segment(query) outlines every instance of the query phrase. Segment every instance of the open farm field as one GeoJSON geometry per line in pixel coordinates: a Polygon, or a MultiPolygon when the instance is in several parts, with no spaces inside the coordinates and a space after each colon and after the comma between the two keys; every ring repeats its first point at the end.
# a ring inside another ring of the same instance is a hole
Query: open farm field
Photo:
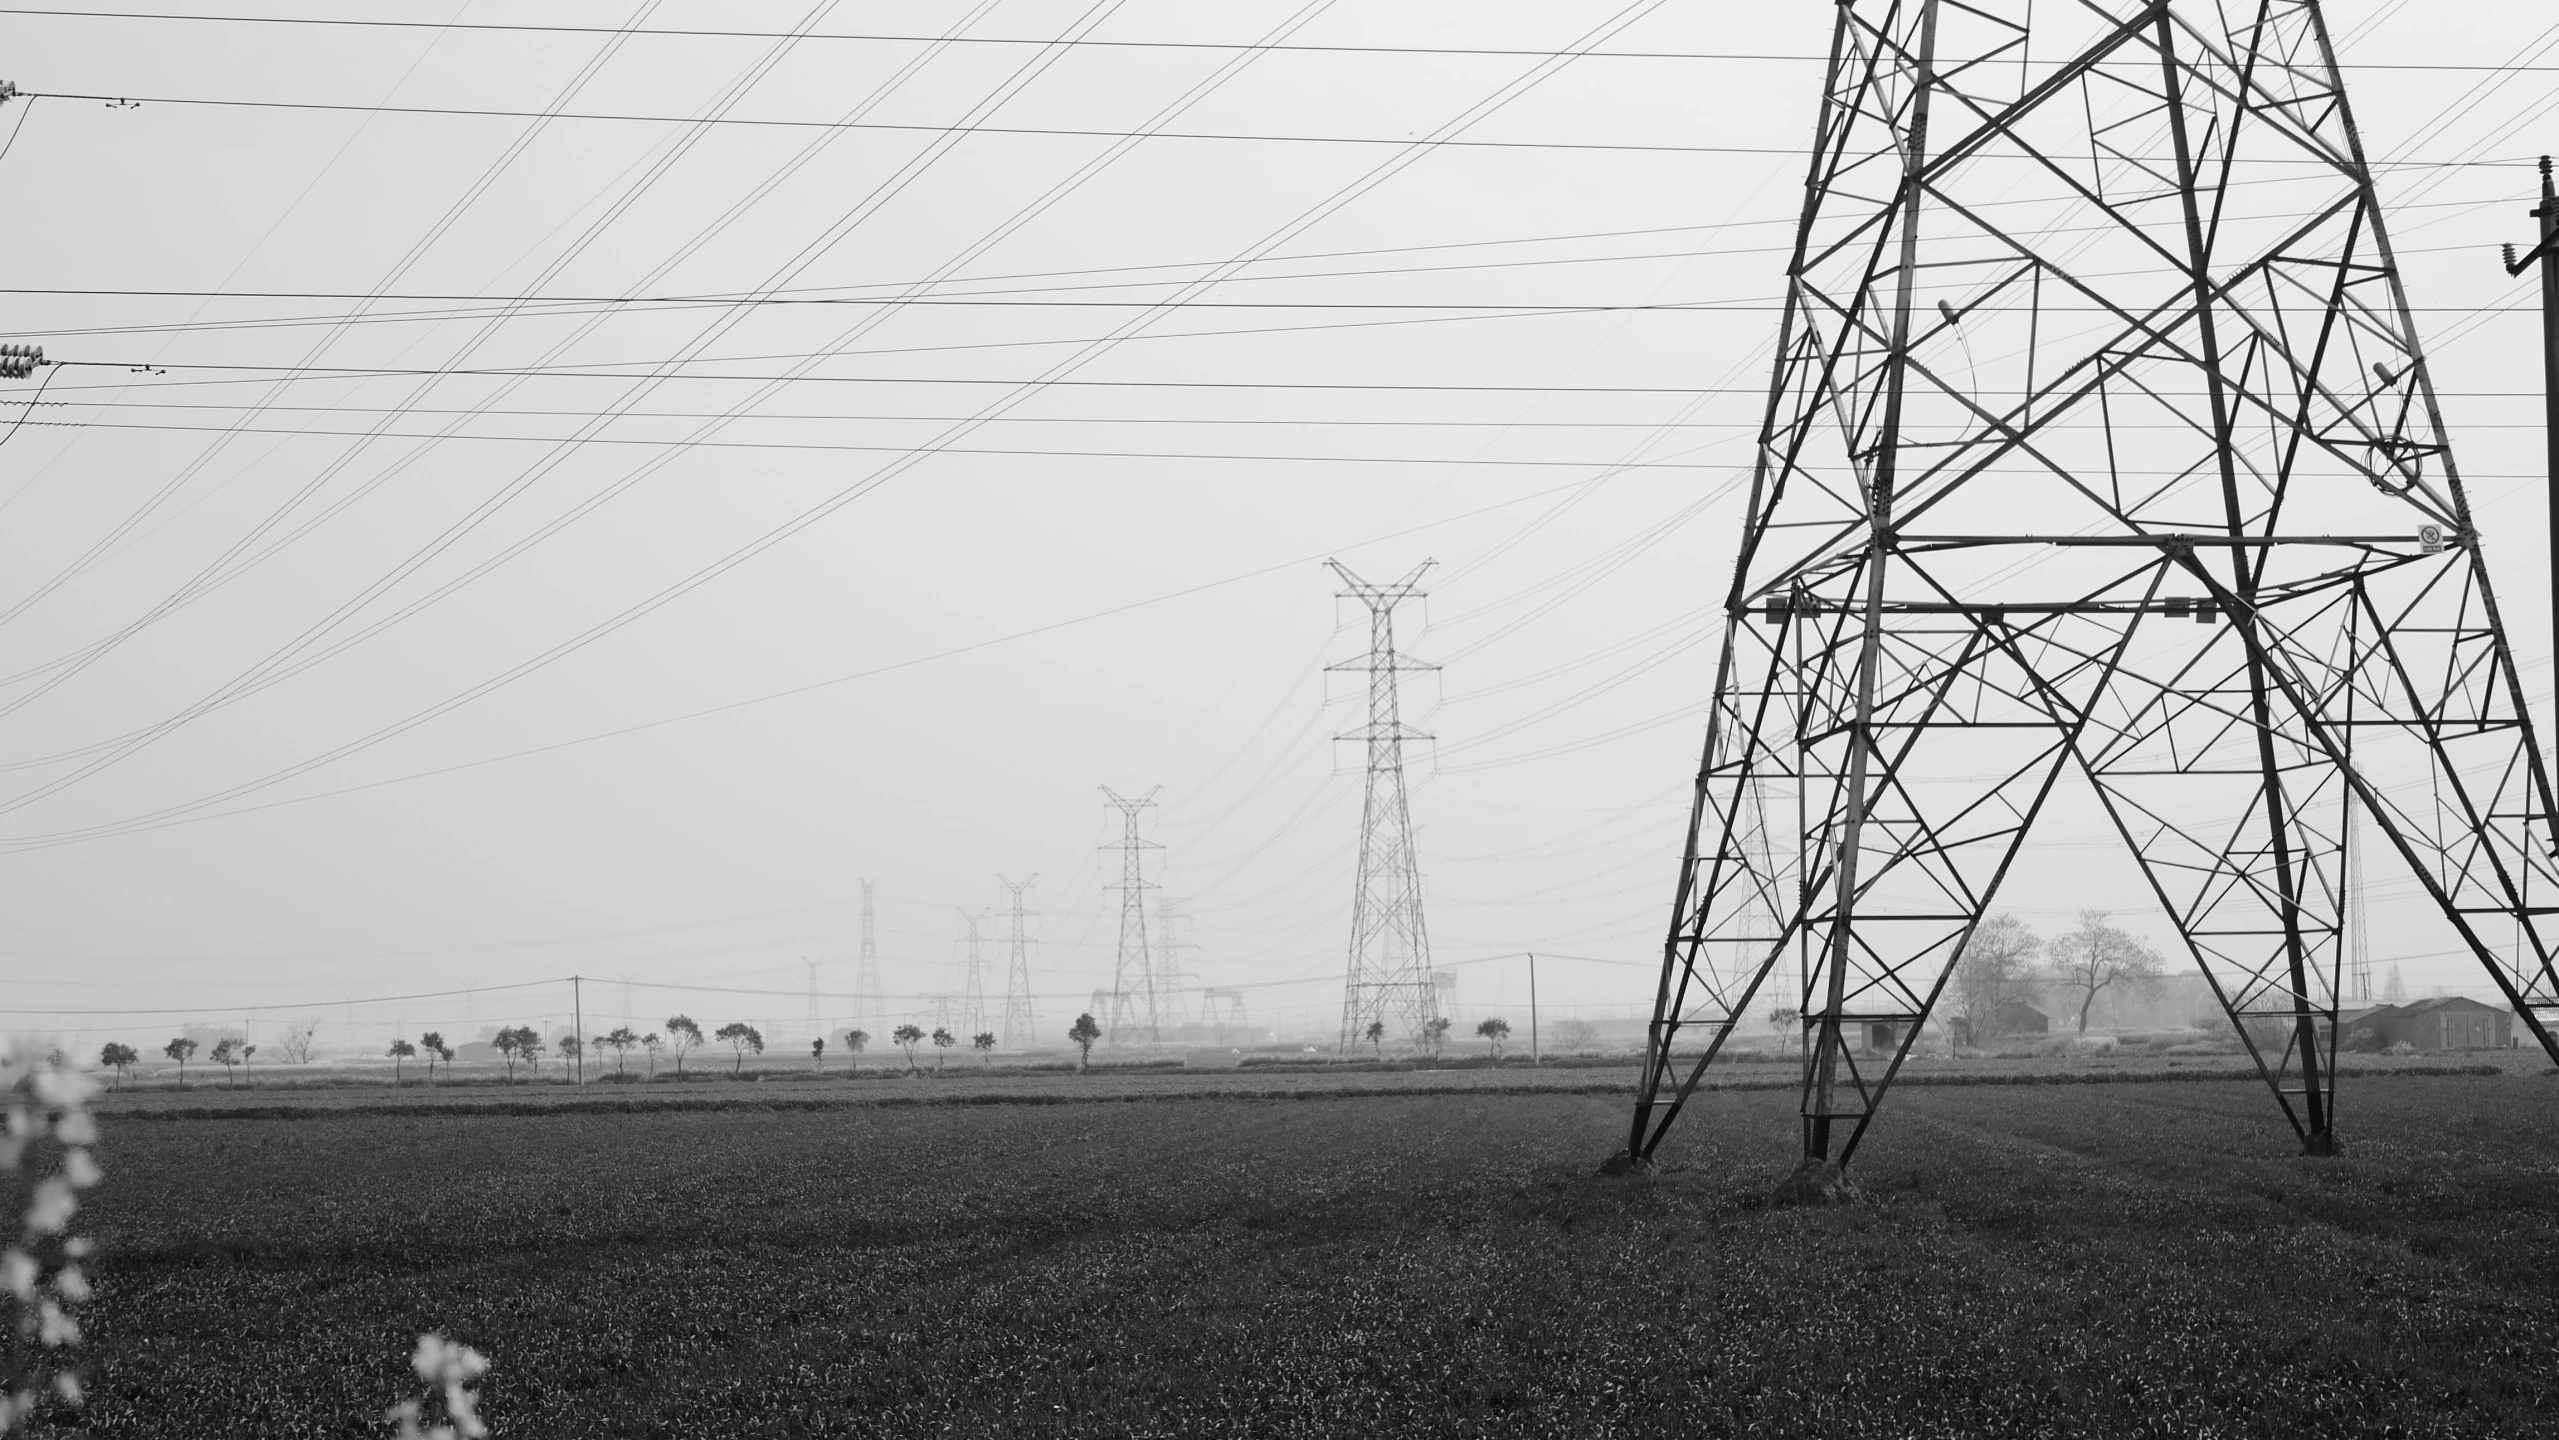
{"type": "Polygon", "coordinates": [[[1791,1151],[1791,1095],[1751,1089],[1707,1097],[1673,1135],[1662,1176],[1610,1181],[1592,1173],[1627,1119],[1622,1096],[1524,1090],[1272,1100],[573,1113],[106,1119],[106,1178],[87,1216],[101,1242],[88,1433],[107,1437],[368,1435],[411,1386],[405,1360],[418,1332],[440,1328],[491,1357],[484,1405],[500,1437],[771,1435],[2558,1435],[2559,1107],[2550,1077],[2503,1073],[2350,1083],[2341,1101],[2346,1157],[2305,1161],[2256,1084],[1999,1085],[1900,1092],[1856,1162],[1868,1203],[1829,1213],[1763,1206],[1791,1151]]]}
{"type": "MultiPolygon", "coordinates": [[[[1505,1092],[1632,1096],[1639,1072],[1632,1058],[1612,1063],[1423,1065],[1346,1063],[1206,1069],[1164,1065],[1098,1065],[1085,1074],[1062,1068],[954,1065],[941,1072],[880,1068],[820,1075],[803,1070],[700,1071],[681,1081],[665,1075],[646,1082],[570,1085],[553,1076],[507,1080],[466,1072],[458,1080],[408,1081],[324,1072],[255,1084],[130,1084],[107,1091],[97,1102],[101,1114],[153,1119],[195,1116],[258,1119],[327,1112],[368,1114],[614,1112],[699,1108],[776,1110],[871,1106],[1079,1103],[1092,1100],[1222,1097],[1251,1100],[1505,1092]]],[[[1905,1086],[2138,1083],[2152,1081],[2262,1083],[2241,1057],[2127,1056],[1911,1061],[1897,1082],[1905,1086]]],[[[2544,1074],[2550,1067],[2537,1050],[2468,1052],[2407,1057],[2352,1057],[2341,1072],[2349,1079],[2477,1073],[2544,1074]]],[[[1799,1082],[1800,1061],[1749,1058],[1721,1063],[1708,1083],[1718,1090],[1789,1090],[1799,1082]]]]}

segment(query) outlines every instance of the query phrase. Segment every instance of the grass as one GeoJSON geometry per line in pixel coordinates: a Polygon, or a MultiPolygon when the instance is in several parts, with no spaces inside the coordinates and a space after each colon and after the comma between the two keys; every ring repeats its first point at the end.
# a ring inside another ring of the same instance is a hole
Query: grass
{"type": "Polygon", "coordinates": [[[2547,1368],[2559,1327],[2559,1119],[2547,1076],[2497,1073],[2349,1084],[2342,1160],[2304,1161],[2255,1084],[2006,1085],[1899,1092],[1855,1165],[1869,1203],[1838,1213],[1766,1209],[1794,1134],[1791,1094],[1750,1089],[1701,1099],[1650,1181],[1592,1175],[1627,1119],[1622,1094],[1486,1089],[1280,1100],[1194,1095],[1183,1103],[919,1105],[492,1115],[307,1112],[294,1119],[108,1120],[98,1299],[89,1312],[94,1436],[380,1434],[417,1332],[440,1328],[491,1356],[485,1403],[502,1436],[791,1435],[2559,1435],[2547,1368]]]}

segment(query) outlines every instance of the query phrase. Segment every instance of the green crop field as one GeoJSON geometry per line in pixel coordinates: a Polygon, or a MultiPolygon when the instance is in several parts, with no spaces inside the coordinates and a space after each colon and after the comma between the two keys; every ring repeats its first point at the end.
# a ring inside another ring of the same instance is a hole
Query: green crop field
{"type": "MultiPolygon", "coordinates": [[[[441,1329],[490,1356],[483,1404],[499,1436],[1166,1435],[2512,1436],[2559,1433],[2559,1079],[2519,1073],[2349,1081],[2340,1160],[2301,1160],[2261,1088],[2242,1083],[1952,1086],[1898,1093],[1856,1165],[1868,1203],[1828,1213],[1765,1208],[1792,1141],[1791,1095],[1754,1089],[1702,1100],[1649,1180],[1594,1175],[1627,1119],[1622,1095],[1493,1088],[1275,1099],[1164,1090],[1114,1102],[372,1114],[322,1106],[264,1119],[105,1113],[107,1179],[87,1213],[102,1248],[86,1324],[98,1437],[382,1435],[381,1410],[415,1390],[404,1362],[420,1331],[441,1329]]],[[[1066,1099],[1074,1076],[1034,1083],[1066,1099]]]]}

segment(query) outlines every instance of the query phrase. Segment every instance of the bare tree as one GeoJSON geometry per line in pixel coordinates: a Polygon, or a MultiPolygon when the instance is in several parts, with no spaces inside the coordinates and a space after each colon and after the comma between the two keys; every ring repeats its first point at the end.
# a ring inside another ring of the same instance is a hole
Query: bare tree
{"type": "Polygon", "coordinates": [[[1951,984],[1954,1016],[1962,1020],[1977,1045],[1997,1032],[1999,1011],[2022,998],[2036,977],[2034,962],[2045,943],[2015,915],[2003,913],[1985,918],[1975,929],[1958,958],[1951,984]]]}
{"type": "Polygon", "coordinates": [[[287,1063],[298,1065],[309,1063],[316,1034],[320,1021],[316,1016],[288,1023],[282,1039],[278,1041],[278,1049],[287,1063]]]}
{"type": "Polygon", "coordinates": [[[2098,994],[2119,984],[2128,989],[2143,989],[2161,978],[2164,968],[2161,958],[2147,944],[2110,923],[2107,911],[2082,911],[2077,927],[2053,939],[2047,950],[2048,962],[2044,975],[2051,983],[2078,995],[2077,1032],[2085,1035],[2089,1012],[2098,994]]]}
{"type": "Polygon", "coordinates": [[[1585,1052],[1596,1048],[1598,1040],[1598,1028],[1592,1021],[1574,1016],[1559,1022],[1556,1027],[1557,1047],[1566,1053],[1585,1052]]]}

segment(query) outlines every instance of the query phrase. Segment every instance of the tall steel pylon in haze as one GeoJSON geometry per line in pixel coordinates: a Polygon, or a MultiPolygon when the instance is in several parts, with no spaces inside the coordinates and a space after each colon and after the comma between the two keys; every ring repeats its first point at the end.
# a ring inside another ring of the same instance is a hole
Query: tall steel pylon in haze
{"type": "Polygon", "coordinates": [[[1647,1161],[1772,972],[1801,975],[1803,1156],[1813,1185],[1853,1153],[1970,935],[2057,793],[2118,835],[2310,1154],[2335,1151],[2334,1054],[2348,816],[2420,889],[2554,1059],[2552,793],[2320,7],[2308,0],[1851,1],[1840,3],[1692,816],[1628,1152],[1647,1161]]]}
{"type": "Polygon", "coordinates": [[[998,880],[1010,895],[1010,930],[1007,939],[1007,985],[1005,1006],[999,1041],[1009,1050],[1026,1049],[1038,1043],[1029,972],[1026,918],[1036,913],[1026,910],[1023,897],[1036,881],[1036,873],[1019,883],[999,874],[998,880]]]}
{"type": "Polygon", "coordinates": [[[954,1018],[958,1021],[960,1038],[965,1041],[984,1031],[986,1019],[983,952],[984,928],[995,912],[991,908],[961,909],[957,912],[966,929],[964,970],[954,1018]]]}
{"type": "Polygon", "coordinates": [[[1153,806],[1159,786],[1134,799],[1122,797],[1106,786],[1100,787],[1109,806],[1119,812],[1124,827],[1121,840],[1101,848],[1122,851],[1122,880],[1109,888],[1121,893],[1121,917],[1114,983],[1103,1027],[1113,1042],[1157,1043],[1160,1039],[1155,962],[1149,944],[1144,898],[1145,891],[1159,887],[1143,878],[1142,852],[1160,847],[1140,836],[1141,814],[1153,806]]]}
{"type": "Polygon", "coordinates": [[[860,879],[861,901],[858,955],[854,989],[854,1027],[865,1029],[873,1043],[884,1042],[888,1032],[885,1000],[878,967],[873,879],[860,879]]]}
{"type": "Polygon", "coordinates": [[[1434,562],[1427,560],[1387,586],[1367,583],[1336,561],[1327,562],[1347,587],[1341,595],[1363,601],[1370,613],[1370,647],[1365,657],[1328,667],[1334,671],[1368,674],[1367,723],[1335,738],[1362,741],[1366,749],[1363,814],[1340,1043],[1346,1053],[1359,1044],[1372,1021],[1415,1036],[1438,1014],[1404,766],[1405,742],[1432,738],[1401,721],[1399,675],[1438,668],[1396,650],[1393,617],[1398,604],[1420,597],[1419,580],[1434,562]]]}

